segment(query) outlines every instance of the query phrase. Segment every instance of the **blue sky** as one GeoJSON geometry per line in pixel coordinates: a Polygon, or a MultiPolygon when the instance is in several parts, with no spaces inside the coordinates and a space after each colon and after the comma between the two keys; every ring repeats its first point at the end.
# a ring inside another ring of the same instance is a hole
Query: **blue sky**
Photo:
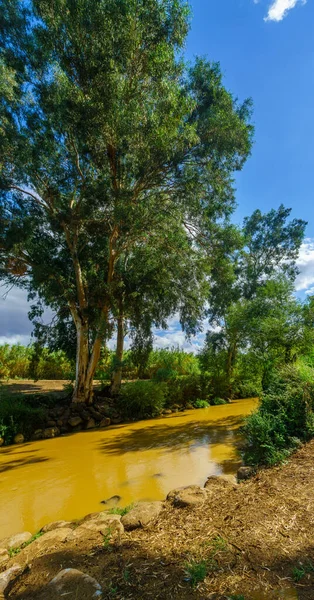
{"type": "MultiPolygon", "coordinates": [[[[266,211],[282,203],[293,210],[292,216],[308,221],[307,238],[301,250],[299,262],[301,273],[297,282],[298,293],[302,296],[314,287],[314,204],[313,200],[314,156],[313,144],[314,136],[314,0],[200,0],[192,0],[193,17],[191,31],[187,40],[186,55],[191,61],[197,55],[207,55],[211,60],[220,62],[225,84],[230,91],[241,100],[247,97],[252,97],[254,104],[255,141],[251,157],[240,174],[236,177],[238,207],[233,219],[238,223],[257,208],[266,211]]],[[[27,305],[24,293],[18,290],[12,290],[5,300],[0,300],[0,342],[13,341],[28,342],[31,329],[27,319],[27,305]]],[[[156,331],[156,345],[162,347],[173,344],[180,344],[189,349],[174,317],[167,332],[156,331]]],[[[197,350],[200,346],[204,336],[199,336],[191,345],[197,350]]]]}

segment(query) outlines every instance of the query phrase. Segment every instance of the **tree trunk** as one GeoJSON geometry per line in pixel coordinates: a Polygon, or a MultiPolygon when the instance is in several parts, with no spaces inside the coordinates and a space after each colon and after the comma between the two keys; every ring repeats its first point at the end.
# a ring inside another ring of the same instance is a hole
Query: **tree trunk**
{"type": "Polygon", "coordinates": [[[227,387],[227,391],[229,396],[232,396],[232,382],[231,382],[233,374],[235,361],[236,357],[237,347],[237,341],[233,341],[228,348],[227,357],[226,373],[227,387]]]}
{"type": "Polygon", "coordinates": [[[90,384],[87,380],[87,376],[89,360],[89,351],[88,328],[86,324],[82,324],[80,321],[76,321],[77,339],[76,368],[76,380],[72,400],[74,402],[89,402],[91,393],[90,384]]]}
{"type": "Polygon", "coordinates": [[[121,309],[118,318],[117,342],[115,360],[115,368],[112,376],[111,393],[114,395],[118,394],[120,390],[122,378],[122,365],[124,345],[124,319],[121,309]]]}

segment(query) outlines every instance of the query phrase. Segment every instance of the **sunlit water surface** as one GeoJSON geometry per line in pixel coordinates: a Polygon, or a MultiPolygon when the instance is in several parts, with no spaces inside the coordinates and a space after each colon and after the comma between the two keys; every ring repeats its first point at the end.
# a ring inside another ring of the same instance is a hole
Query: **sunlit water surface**
{"type": "Polygon", "coordinates": [[[244,419],[257,405],[257,399],[247,399],[233,402],[227,405],[198,410],[176,413],[164,418],[110,427],[106,429],[84,432],[58,438],[0,449],[0,538],[25,530],[35,533],[46,523],[56,520],[72,520],[106,507],[100,503],[114,495],[121,496],[120,506],[124,506],[138,500],[162,500],[172,488],[192,484],[204,484],[208,475],[223,474],[233,478],[241,462],[237,447],[239,436],[238,429],[244,419]]]}

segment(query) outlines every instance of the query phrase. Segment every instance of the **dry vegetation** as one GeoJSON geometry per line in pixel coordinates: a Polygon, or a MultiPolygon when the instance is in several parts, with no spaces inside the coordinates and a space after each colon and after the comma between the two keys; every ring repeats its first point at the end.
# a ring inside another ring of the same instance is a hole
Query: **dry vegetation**
{"type": "Polygon", "coordinates": [[[250,599],[294,598],[289,595],[278,595],[277,589],[296,588],[298,600],[314,600],[314,544],[312,540],[314,513],[313,480],[314,470],[314,440],[297,452],[285,466],[262,471],[249,482],[236,486],[213,483],[213,488],[204,505],[194,510],[175,508],[167,502],[155,526],[125,534],[120,544],[105,540],[98,534],[79,542],[56,546],[50,553],[33,560],[31,570],[24,574],[8,597],[15,600],[30,600],[38,590],[62,568],[75,567],[95,577],[103,586],[105,599],[128,600],[148,599],[175,600],[221,600],[229,597],[250,599]],[[207,575],[204,580],[193,587],[188,579],[187,564],[197,565],[206,564],[207,575]]]}

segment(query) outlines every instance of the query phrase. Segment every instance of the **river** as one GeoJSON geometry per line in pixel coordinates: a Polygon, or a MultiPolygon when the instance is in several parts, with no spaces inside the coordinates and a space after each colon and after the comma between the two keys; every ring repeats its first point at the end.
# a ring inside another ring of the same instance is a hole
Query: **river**
{"type": "Polygon", "coordinates": [[[257,399],[246,399],[225,405],[176,413],[163,418],[122,425],[112,426],[103,430],[94,430],[0,449],[0,538],[23,531],[37,532],[43,525],[56,520],[72,520],[105,508],[103,502],[115,495],[121,497],[120,505],[125,506],[137,500],[161,500],[173,488],[190,484],[203,485],[209,475],[223,475],[233,478],[241,462],[237,447],[239,436],[238,429],[243,420],[257,405],[257,399]]]}

